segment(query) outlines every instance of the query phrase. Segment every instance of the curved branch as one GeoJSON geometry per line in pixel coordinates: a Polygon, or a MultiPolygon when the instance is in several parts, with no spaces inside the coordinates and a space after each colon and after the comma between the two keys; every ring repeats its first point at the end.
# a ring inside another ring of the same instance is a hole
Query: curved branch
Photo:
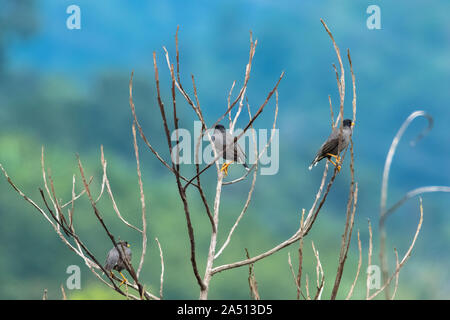
{"type": "Polygon", "coordinates": [[[389,216],[405,202],[411,198],[412,198],[418,195],[426,193],[441,192],[445,192],[450,193],[450,186],[426,186],[424,187],[420,187],[412,190],[406,193],[404,197],[403,197],[396,203],[384,212],[382,216],[380,217],[380,221],[384,222],[387,218],[389,216]]]}
{"type": "Polygon", "coordinates": [[[413,146],[420,140],[432,129],[433,123],[433,118],[428,114],[424,111],[419,110],[412,113],[407,118],[403,123],[393,140],[390,148],[387,155],[383,172],[383,177],[381,191],[380,211],[382,215],[385,210],[387,198],[388,183],[391,164],[396,151],[398,145],[404,133],[413,120],[419,117],[425,117],[428,121],[428,126],[413,140],[409,143],[413,146]]]}
{"type": "Polygon", "coordinates": [[[400,270],[404,265],[407,261],[411,254],[411,253],[416,241],[422,225],[423,219],[423,213],[422,198],[420,198],[420,217],[416,231],[410,246],[400,262],[396,264],[396,269],[392,275],[385,281],[383,286],[370,296],[366,299],[371,300],[384,290],[387,289],[390,283],[394,278],[395,277],[397,277],[400,270]]]}
{"type": "MultiPolygon", "coordinates": [[[[384,223],[386,218],[386,207],[389,177],[391,164],[399,143],[405,131],[414,120],[419,117],[425,117],[428,121],[428,125],[415,139],[410,142],[411,146],[413,146],[427,134],[433,128],[433,118],[424,111],[419,110],[410,114],[406,120],[404,121],[394,138],[392,142],[385,161],[382,180],[380,206],[380,219],[379,223],[380,241],[380,254],[379,252],[383,281],[387,281],[388,272],[387,259],[385,252],[386,232],[384,227],[384,223]]],[[[402,200],[394,205],[390,210],[390,214],[401,205],[408,197],[406,195],[406,199],[402,200]]],[[[389,287],[385,291],[386,298],[389,299],[389,287]]]]}

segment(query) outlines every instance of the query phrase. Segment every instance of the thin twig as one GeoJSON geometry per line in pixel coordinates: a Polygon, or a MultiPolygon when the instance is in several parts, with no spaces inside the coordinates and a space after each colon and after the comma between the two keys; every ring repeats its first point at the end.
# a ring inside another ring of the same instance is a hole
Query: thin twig
{"type": "MultiPolygon", "coordinates": [[[[397,292],[399,281],[399,272],[398,272],[395,277],[395,285],[393,293],[391,297],[391,300],[394,300],[395,297],[397,292]]],[[[396,269],[399,268],[399,261],[398,252],[396,248],[394,248],[394,250],[396,258],[396,269]]]]}
{"type": "Polygon", "coordinates": [[[422,225],[423,219],[423,211],[422,198],[420,198],[420,217],[418,225],[414,237],[410,246],[400,262],[397,266],[393,274],[385,281],[383,286],[370,296],[369,295],[368,300],[371,300],[388,287],[393,278],[397,276],[400,270],[405,264],[409,258],[418,236],[422,225]]]}
{"type": "Polygon", "coordinates": [[[160,254],[161,266],[160,285],[160,298],[162,301],[163,297],[163,290],[164,272],[164,263],[163,254],[160,243],[157,237],[156,236],[155,240],[157,243],[159,250],[160,254]]]}
{"type": "MultiPolygon", "coordinates": [[[[254,269],[254,264],[250,264],[249,267],[249,275],[248,280],[251,296],[254,300],[260,300],[260,296],[258,291],[258,287],[255,276],[254,269]]],[[[248,258],[250,258],[249,252],[248,251],[246,247],[245,250],[247,259],[248,258]]]]}
{"type": "Polygon", "coordinates": [[[324,287],[324,274],[322,266],[320,261],[318,249],[317,251],[314,245],[314,243],[312,240],[312,247],[314,254],[316,258],[316,275],[317,289],[316,294],[314,298],[314,300],[319,300],[321,299],[321,295],[324,287]],[[318,280],[321,279],[320,281],[318,280]]]}
{"type": "MultiPolygon", "coordinates": [[[[303,295],[301,291],[301,284],[303,268],[303,241],[304,243],[303,236],[299,241],[299,245],[298,254],[299,258],[298,269],[296,280],[297,288],[297,300],[301,299],[300,298],[300,294],[302,294],[303,295]]],[[[301,217],[300,228],[302,228],[304,223],[305,210],[303,207],[301,217]]]]}
{"type": "MultiPolygon", "coordinates": [[[[368,219],[369,241],[368,258],[368,267],[372,266],[371,265],[372,257],[373,243],[372,238],[373,240],[372,230],[371,226],[370,219],[368,219]]],[[[369,299],[370,287],[369,285],[370,281],[370,275],[367,271],[366,290],[366,299],[369,299]]]]}
{"type": "Polygon", "coordinates": [[[144,262],[147,245],[147,227],[146,212],[146,208],[145,197],[143,187],[141,169],[140,171],[139,151],[137,143],[135,123],[133,123],[132,128],[133,142],[135,153],[136,163],[137,169],[138,181],[140,193],[140,198],[142,214],[142,232],[141,230],[142,238],[142,251],[140,260],[136,275],[139,278],[140,273],[142,269],[144,262]]]}
{"type": "Polygon", "coordinates": [[[359,230],[358,229],[357,235],[358,241],[358,245],[359,257],[356,275],[354,280],[352,284],[348,294],[346,298],[346,300],[348,300],[352,297],[355,286],[360,272],[360,270],[362,263],[362,249],[359,230]]]}
{"type": "Polygon", "coordinates": [[[60,287],[61,289],[62,295],[62,299],[65,300],[67,300],[67,298],[63,284],[62,283],[60,287]]]}
{"type": "Polygon", "coordinates": [[[101,145],[100,149],[101,157],[101,162],[103,170],[103,178],[104,184],[106,187],[106,189],[111,200],[113,207],[113,209],[116,214],[123,223],[129,227],[141,233],[143,233],[143,231],[131,224],[126,220],[124,219],[119,210],[113,193],[110,184],[109,180],[107,176],[107,162],[105,157],[104,154],[103,146],[101,145]]]}
{"type": "Polygon", "coordinates": [[[300,283],[299,285],[298,280],[295,274],[294,269],[292,264],[290,252],[288,252],[288,263],[293,279],[294,282],[296,286],[297,294],[298,295],[297,300],[301,299],[299,298],[300,294],[305,300],[308,298],[306,298],[301,290],[300,283]]]}

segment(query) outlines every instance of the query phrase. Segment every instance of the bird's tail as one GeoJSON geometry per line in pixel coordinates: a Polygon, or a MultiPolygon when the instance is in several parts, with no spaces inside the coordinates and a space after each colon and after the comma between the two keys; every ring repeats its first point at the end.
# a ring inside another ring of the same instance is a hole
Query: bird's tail
{"type": "Polygon", "coordinates": [[[312,170],[313,167],[317,165],[318,161],[318,157],[316,157],[312,162],[309,167],[309,170],[312,170]]]}

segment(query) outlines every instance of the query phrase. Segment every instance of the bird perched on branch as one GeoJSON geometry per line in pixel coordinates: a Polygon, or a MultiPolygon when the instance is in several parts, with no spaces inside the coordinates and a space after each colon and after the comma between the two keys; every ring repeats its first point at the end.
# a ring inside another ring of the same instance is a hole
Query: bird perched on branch
{"type": "Polygon", "coordinates": [[[228,168],[231,163],[236,162],[240,163],[248,170],[250,169],[246,163],[246,156],[244,152],[238,143],[234,143],[234,138],[231,134],[227,132],[224,126],[219,124],[214,127],[214,133],[211,137],[215,148],[218,153],[223,152],[222,156],[225,161],[221,169],[227,176],[228,172],[228,168]]]}
{"type": "Polygon", "coordinates": [[[125,241],[117,241],[117,247],[112,248],[108,253],[104,268],[107,271],[112,275],[112,271],[113,269],[119,272],[123,280],[120,285],[128,281],[124,276],[121,271],[127,267],[123,258],[127,259],[128,263],[131,263],[131,258],[132,254],[129,243],[125,241]],[[120,254],[119,252],[120,249],[120,254]]]}
{"type": "Polygon", "coordinates": [[[316,155],[316,156],[309,167],[309,170],[324,158],[326,158],[340,171],[341,167],[340,163],[341,159],[339,155],[341,151],[346,149],[350,141],[350,137],[353,127],[355,123],[348,119],[343,120],[343,126],[341,142],[339,145],[340,128],[335,128],[332,132],[328,138],[322,145],[316,155]],[[335,158],[334,162],[331,158],[335,158]]]}

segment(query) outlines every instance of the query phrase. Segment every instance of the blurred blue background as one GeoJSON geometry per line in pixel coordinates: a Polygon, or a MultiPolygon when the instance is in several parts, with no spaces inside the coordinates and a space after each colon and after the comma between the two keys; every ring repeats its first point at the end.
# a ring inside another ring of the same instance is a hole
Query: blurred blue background
{"type": "MultiPolygon", "coordinates": [[[[128,103],[128,82],[132,69],[135,74],[133,93],[138,114],[147,135],[167,159],[167,153],[155,95],[152,53],[156,52],[163,98],[170,107],[170,81],[162,46],[166,46],[173,60],[175,51],[174,37],[178,24],[182,80],[190,93],[190,74],[195,75],[200,100],[207,123],[211,124],[225,111],[230,86],[235,79],[239,88],[242,83],[248,56],[250,30],[258,42],[248,89],[249,101],[254,113],[283,71],[287,72],[279,87],[280,170],[275,176],[259,176],[253,200],[230,245],[216,265],[244,259],[244,247],[254,256],[289,238],[298,226],[301,209],[310,207],[321,178],[323,163],[310,172],[307,168],[317,149],[330,131],[328,95],[339,105],[335,74],[331,64],[338,62],[330,40],[319,20],[323,18],[331,29],[343,55],[350,48],[356,77],[358,113],[354,134],[356,171],[359,193],[354,235],[338,298],[345,298],[355,273],[357,260],[356,229],[360,230],[364,250],[362,270],[355,292],[355,298],[364,298],[368,240],[367,219],[371,220],[374,230],[374,264],[378,263],[378,224],[381,177],[385,158],[393,137],[406,117],[415,110],[426,110],[435,120],[433,131],[414,148],[408,144],[426,125],[425,119],[416,120],[409,128],[400,144],[391,169],[388,204],[394,204],[407,190],[424,185],[450,185],[450,139],[448,134],[450,85],[450,3],[446,1],[376,1],[381,10],[381,30],[369,30],[366,25],[368,1],[179,1],[64,1],[0,0],[0,161],[18,186],[40,204],[38,189],[42,184],[40,165],[41,146],[45,146],[47,164],[51,169],[59,197],[70,200],[72,175],[77,172],[76,153],[80,155],[88,175],[94,175],[93,189],[99,192],[101,180],[100,145],[104,145],[112,187],[123,215],[133,223],[140,224],[140,207],[131,129],[132,120],[128,103]],[[66,27],[67,7],[72,4],[81,7],[81,30],[70,30],[66,27]]],[[[46,287],[50,299],[61,299],[60,285],[66,283],[66,267],[75,264],[82,268],[81,290],[65,290],[71,299],[119,298],[93,277],[82,261],[64,246],[41,216],[12,190],[5,179],[0,179],[0,299],[39,299],[46,287]]],[[[140,142],[144,185],[148,207],[149,247],[142,278],[148,289],[158,292],[160,265],[155,236],[161,241],[166,263],[165,299],[198,298],[198,289],[189,260],[189,246],[184,215],[173,177],[140,142]]],[[[445,194],[426,194],[424,198],[424,224],[412,256],[400,275],[399,299],[448,299],[450,295],[449,255],[450,223],[448,216],[450,197],[445,194]]],[[[327,201],[305,243],[305,271],[315,282],[315,265],[311,239],[319,251],[325,273],[325,298],[329,297],[337,267],[341,237],[345,222],[345,211],[350,173],[347,167],[340,172],[327,201]]],[[[294,299],[297,293],[286,260],[290,251],[296,268],[298,244],[294,245],[256,264],[255,273],[262,299],[294,299]]],[[[388,252],[391,271],[394,265],[394,247],[403,255],[412,239],[419,216],[418,199],[409,201],[388,220],[388,252]]],[[[75,222],[78,230],[94,253],[103,261],[111,245],[84,198],[76,207],[75,222]]],[[[248,269],[244,267],[219,274],[212,279],[210,295],[214,299],[249,298],[248,269]]],[[[250,181],[224,187],[218,244],[222,243],[245,201],[250,181]]],[[[198,197],[192,193],[192,214],[198,248],[197,255],[202,275],[208,247],[210,227],[198,197]]],[[[119,222],[109,202],[102,200],[100,204],[105,219],[115,234],[133,243],[135,265],[139,262],[140,240],[137,234],[119,222]]],[[[195,116],[179,95],[180,126],[190,128],[195,116]]],[[[273,116],[273,102],[255,123],[255,128],[271,128],[273,116]]],[[[345,117],[351,117],[351,80],[348,64],[345,58],[347,88],[345,117]]],[[[208,172],[203,179],[211,205],[215,182],[213,172],[208,172]]],[[[230,178],[242,175],[241,168],[235,165],[230,172],[230,178]]],[[[244,113],[237,126],[245,125],[248,118],[244,113]]],[[[185,167],[188,176],[193,168],[185,167]]]]}

